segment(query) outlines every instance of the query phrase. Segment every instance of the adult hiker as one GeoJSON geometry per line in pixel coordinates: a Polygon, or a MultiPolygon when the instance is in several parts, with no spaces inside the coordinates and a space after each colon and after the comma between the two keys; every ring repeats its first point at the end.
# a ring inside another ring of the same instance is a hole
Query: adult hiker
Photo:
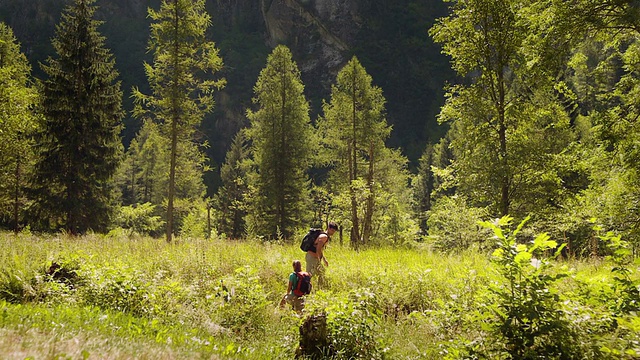
{"type": "Polygon", "coordinates": [[[311,275],[302,271],[302,266],[300,260],[294,260],[292,264],[293,266],[293,272],[289,275],[287,291],[280,303],[280,307],[284,307],[286,303],[290,304],[294,311],[301,312],[304,307],[304,295],[308,294],[311,290],[311,285],[310,281],[311,275]]]}
{"type": "Polygon", "coordinates": [[[328,268],[329,264],[324,253],[325,248],[330,238],[338,229],[338,225],[334,222],[329,222],[326,231],[320,232],[313,244],[307,252],[305,259],[306,261],[306,271],[314,276],[317,275],[318,282],[317,283],[319,287],[324,281],[324,268],[322,263],[328,268]]]}

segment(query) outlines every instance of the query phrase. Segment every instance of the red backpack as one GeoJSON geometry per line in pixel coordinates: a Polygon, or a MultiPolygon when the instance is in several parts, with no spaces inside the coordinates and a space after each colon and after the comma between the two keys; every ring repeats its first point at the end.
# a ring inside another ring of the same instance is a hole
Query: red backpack
{"type": "Polygon", "coordinates": [[[301,271],[302,272],[294,272],[298,278],[296,287],[293,291],[294,295],[299,296],[303,296],[310,293],[312,288],[311,281],[311,276],[309,273],[301,271]]]}

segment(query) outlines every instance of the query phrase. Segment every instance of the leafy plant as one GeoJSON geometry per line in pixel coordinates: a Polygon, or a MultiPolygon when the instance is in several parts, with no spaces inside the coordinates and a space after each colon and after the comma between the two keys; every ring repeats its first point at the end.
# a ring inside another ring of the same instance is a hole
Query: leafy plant
{"type": "MultiPolygon", "coordinates": [[[[620,236],[614,235],[612,231],[598,237],[608,246],[611,251],[611,255],[607,256],[607,259],[612,261],[614,265],[611,270],[614,282],[612,288],[613,292],[610,301],[610,309],[614,315],[618,315],[627,314],[640,311],[640,280],[634,280],[632,277],[633,272],[628,265],[633,261],[631,246],[627,241],[622,240],[620,236]]],[[[603,229],[599,226],[595,226],[594,230],[599,231],[603,229]]]]}
{"type": "Polygon", "coordinates": [[[564,316],[559,295],[550,287],[557,281],[567,276],[565,271],[550,272],[552,264],[544,257],[544,253],[555,249],[555,256],[558,256],[562,248],[545,233],[538,235],[529,244],[523,244],[516,241],[518,235],[529,218],[522,221],[512,233],[508,230],[513,218],[506,216],[499,219],[495,223],[483,222],[482,225],[494,231],[497,249],[493,252],[492,259],[504,281],[493,285],[489,289],[491,297],[485,305],[485,311],[482,315],[487,316],[488,324],[486,328],[490,334],[498,337],[498,341],[493,340],[483,349],[477,349],[481,354],[511,359],[568,358],[581,358],[580,354],[573,353],[571,348],[573,335],[564,316]]]}
{"type": "Polygon", "coordinates": [[[140,204],[136,204],[128,206],[121,206],[116,221],[118,225],[125,229],[129,229],[129,235],[138,234],[151,234],[159,231],[164,224],[160,216],[154,215],[156,206],[148,202],[140,204]]]}
{"type": "Polygon", "coordinates": [[[326,319],[326,333],[315,334],[327,337],[320,341],[327,345],[320,349],[314,349],[325,355],[337,359],[383,359],[384,350],[381,344],[381,340],[378,336],[382,312],[378,297],[369,289],[352,290],[346,297],[329,298],[329,293],[320,292],[318,301],[311,305],[307,319],[317,317],[326,319]]]}

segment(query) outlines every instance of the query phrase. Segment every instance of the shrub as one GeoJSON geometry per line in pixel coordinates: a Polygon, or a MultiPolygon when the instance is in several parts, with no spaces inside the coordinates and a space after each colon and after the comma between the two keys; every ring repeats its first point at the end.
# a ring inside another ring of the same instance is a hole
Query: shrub
{"type": "MultiPolygon", "coordinates": [[[[306,319],[319,318],[326,318],[326,329],[323,333],[327,339],[320,339],[319,343],[328,345],[305,349],[305,354],[313,356],[330,356],[336,359],[382,359],[384,352],[383,348],[377,335],[379,331],[380,318],[382,311],[376,295],[368,289],[358,289],[350,292],[347,298],[330,299],[326,298],[312,305],[310,314],[306,319]]],[[[329,295],[326,293],[318,292],[320,297],[329,295]]],[[[305,343],[303,338],[300,343],[305,343]]]]}
{"type": "Polygon", "coordinates": [[[129,236],[136,234],[155,234],[165,225],[160,216],[155,215],[155,205],[147,202],[146,203],[120,207],[116,220],[116,222],[121,228],[129,230],[129,236]]]}
{"type": "MultiPolygon", "coordinates": [[[[481,223],[494,231],[497,249],[493,253],[492,259],[505,282],[495,284],[489,288],[489,296],[479,317],[487,322],[486,330],[493,336],[490,344],[476,345],[470,354],[510,359],[537,359],[542,358],[583,359],[582,355],[573,348],[574,335],[564,314],[559,296],[551,287],[554,282],[568,275],[561,271],[551,274],[551,263],[542,257],[544,252],[557,247],[557,243],[549,239],[547,234],[540,234],[529,244],[518,244],[515,240],[528,218],[523,221],[512,233],[508,228],[511,224],[512,218],[504,216],[495,223],[481,223]]],[[[561,247],[556,252],[560,253],[561,247]]]]}
{"type": "Polygon", "coordinates": [[[133,269],[127,267],[122,264],[117,264],[113,266],[103,266],[99,268],[87,269],[82,270],[83,276],[87,279],[86,284],[78,289],[82,299],[86,304],[96,306],[103,309],[126,312],[136,316],[151,316],[153,309],[149,302],[150,297],[146,282],[142,273],[133,269]]]}
{"type": "Polygon", "coordinates": [[[228,329],[231,329],[239,335],[264,330],[267,322],[267,307],[270,303],[263,288],[261,280],[257,275],[257,271],[247,266],[235,269],[235,274],[222,280],[219,287],[214,288],[215,294],[214,300],[218,305],[218,310],[216,315],[221,325],[228,329]]]}
{"type": "Polygon", "coordinates": [[[489,232],[484,231],[478,224],[486,215],[486,210],[479,208],[469,207],[466,202],[466,198],[459,196],[439,198],[428,214],[428,218],[427,222],[428,230],[428,240],[434,243],[434,248],[444,252],[468,249],[471,245],[481,246],[485,241],[489,232]]]}

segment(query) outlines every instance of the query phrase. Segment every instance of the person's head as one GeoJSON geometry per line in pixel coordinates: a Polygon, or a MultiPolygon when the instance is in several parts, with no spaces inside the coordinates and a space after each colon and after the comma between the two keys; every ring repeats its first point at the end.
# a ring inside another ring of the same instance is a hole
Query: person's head
{"type": "Polygon", "coordinates": [[[338,224],[332,221],[328,223],[327,232],[328,235],[331,236],[337,231],[338,231],[338,224]]]}
{"type": "Polygon", "coordinates": [[[299,260],[294,260],[292,264],[293,266],[293,270],[296,272],[300,272],[302,268],[301,263],[299,260]]]}

